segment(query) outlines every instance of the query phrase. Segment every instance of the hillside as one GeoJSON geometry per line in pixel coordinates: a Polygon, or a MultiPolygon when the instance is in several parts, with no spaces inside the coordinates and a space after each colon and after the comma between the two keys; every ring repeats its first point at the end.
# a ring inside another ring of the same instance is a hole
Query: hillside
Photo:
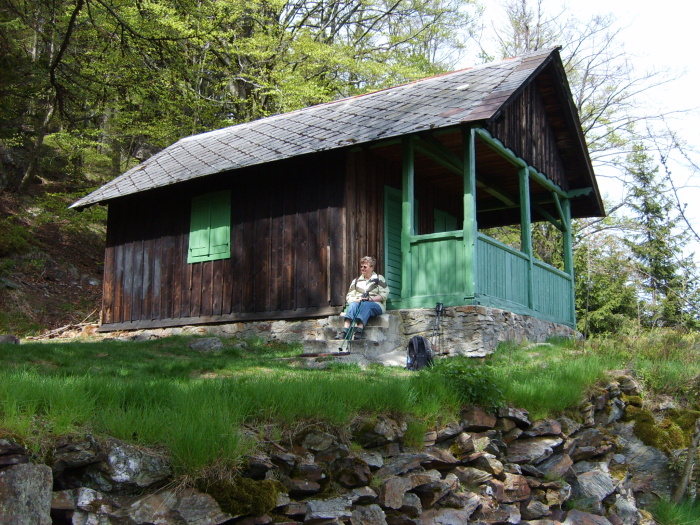
{"type": "Polygon", "coordinates": [[[697,338],[668,333],[636,341],[618,339],[599,346],[562,341],[539,345],[504,345],[484,363],[468,359],[439,360],[433,367],[416,373],[393,367],[362,367],[300,357],[297,347],[255,339],[185,337],[30,342],[0,346],[0,513],[15,517],[6,523],[52,523],[103,522],[143,525],[148,523],[216,525],[225,523],[268,525],[275,523],[406,525],[461,523],[663,525],[698,523],[700,509],[693,505],[688,518],[656,519],[658,499],[668,500],[681,477],[678,467],[700,414],[666,395],[663,404],[654,402],[655,394],[672,392],[685,396],[689,377],[697,377],[697,338]],[[691,375],[672,377],[657,368],[661,355],[664,362],[691,375]],[[18,505],[10,490],[30,492],[32,505],[18,505]],[[634,370],[618,368],[634,361],[634,370]],[[651,372],[661,381],[655,386],[651,372]]]}
{"type": "Polygon", "coordinates": [[[106,212],[99,207],[81,213],[67,209],[77,193],[60,192],[61,188],[48,185],[37,185],[26,194],[20,195],[6,191],[0,192],[0,334],[14,334],[20,336],[37,335],[66,326],[99,319],[106,212]]]}

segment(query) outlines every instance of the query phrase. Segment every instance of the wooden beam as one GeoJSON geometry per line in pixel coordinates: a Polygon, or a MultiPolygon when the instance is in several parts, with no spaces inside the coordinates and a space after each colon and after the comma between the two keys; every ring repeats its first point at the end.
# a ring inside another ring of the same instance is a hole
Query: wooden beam
{"type": "MultiPolygon", "coordinates": [[[[373,143],[368,147],[371,149],[376,149],[401,144],[402,140],[401,138],[391,138],[389,139],[381,140],[373,143]]],[[[362,147],[357,148],[362,150],[362,147]]]]}
{"type": "Polygon", "coordinates": [[[516,199],[503,190],[501,190],[495,186],[491,186],[479,181],[475,181],[476,186],[480,188],[508,206],[511,207],[518,207],[518,203],[516,199]]]}
{"type": "Polygon", "coordinates": [[[476,292],[477,236],[476,203],[476,166],[475,135],[474,128],[464,126],[462,133],[463,165],[464,170],[463,175],[464,182],[463,199],[463,238],[465,253],[465,299],[474,299],[476,292]]]}
{"type": "Polygon", "coordinates": [[[477,135],[489,146],[499,153],[508,161],[519,168],[527,167],[533,180],[550,191],[558,194],[563,197],[567,198],[567,193],[560,187],[538,171],[533,167],[529,166],[525,161],[517,156],[513,151],[508,148],[499,140],[495,138],[486,130],[482,128],[476,128],[477,135]]]}
{"type": "Polygon", "coordinates": [[[340,314],[344,307],[321,307],[301,309],[265,312],[239,313],[210,316],[190,317],[132,321],[113,323],[105,323],[96,330],[101,333],[119,330],[134,330],[152,328],[160,328],[207,324],[220,324],[236,322],[309,318],[321,318],[340,314]]]}
{"type": "Polygon", "coordinates": [[[414,232],[414,216],[413,209],[414,205],[415,165],[414,161],[415,153],[415,141],[413,137],[404,137],[402,141],[402,228],[401,232],[402,274],[402,281],[401,298],[407,298],[412,296],[411,253],[411,237],[414,232]]]}
{"type": "Polygon", "coordinates": [[[547,211],[543,208],[538,205],[533,205],[533,209],[534,209],[543,216],[559,230],[564,233],[565,227],[563,223],[558,220],[547,211]]]}
{"type": "Polygon", "coordinates": [[[459,175],[463,175],[463,164],[462,160],[435,138],[429,135],[422,134],[418,136],[415,142],[416,149],[451,171],[459,175]]]}
{"type": "Polygon", "coordinates": [[[565,223],[566,219],[565,220],[564,210],[563,212],[561,201],[558,195],[556,193],[554,194],[553,195],[555,204],[558,212],[561,219],[561,221],[565,223]]]}
{"type": "Polygon", "coordinates": [[[575,287],[573,255],[572,227],[571,210],[571,204],[569,199],[565,199],[562,203],[563,213],[563,220],[566,226],[563,238],[564,264],[564,270],[571,278],[571,295],[570,314],[572,323],[575,328],[576,324],[575,295],[575,287]]]}
{"type": "Polygon", "coordinates": [[[571,199],[582,196],[587,196],[593,193],[593,189],[592,187],[588,187],[586,188],[582,188],[571,190],[568,191],[566,197],[569,199],[571,199]]]}
{"type": "Polygon", "coordinates": [[[532,246],[531,212],[530,205],[530,191],[528,171],[526,167],[518,169],[519,181],[520,200],[521,222],[521,250],[528,258],[527,281],[526,283],[528,307],[534,310],[534,286],[533,282],[534,268],[534,258],[532,246]]]}
{"type": "Polygon", "coordinates": [[[534,168],[530,166],[529,168],[531,177],[542,186],[547,189],[553,193],[566,198],[566,192],[560,187],[556,184],[550,180],[544,175],[539,172],[534,168]]]}
{"type": "MultiPolygon", "coordinates": [[[[479,202],[479,212],[490,211],[494,211],[515,209],[520,207],[519,201],[509,204],[507,204],[500,200],[495,199],[493,200],[479,202]]],[[[533,199],[531,195],[530,201],[532,209],[545,204],[553,204],[555,200],[542,196],[533,199]]]]}

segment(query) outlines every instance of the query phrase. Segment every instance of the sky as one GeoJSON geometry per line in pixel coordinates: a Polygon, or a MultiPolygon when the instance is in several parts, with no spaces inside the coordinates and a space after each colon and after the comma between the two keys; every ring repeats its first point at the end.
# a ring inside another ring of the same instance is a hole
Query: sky
{"type": "MultiPolygon", "coordinates": [[[[613,15],[621,29],[617,40],[633,60],[635,70],[639,73],[666,70],[673,80],[663,85],[650,90],[639,100],[644,104],[646,115],[673,112],[668,120],[669,126],[693,149],[692,158],[696,165],[700,165],[700,80],[700,40],[698,36],[697,18],[693,14],[692,3],[682,0],[666,0],[662,2],[647,0],[544,0],[545,11],[552,14],[564,11],[584,20],[594,15],[613,15]]],[[[700,232],[700,175],[681,163],[670,160],[669,165],[674,183],[680,189],[679,197],[687,206],[686,211],[696,232],[700,232]]],[[[624,193],[620,184],[602,167],[597,172],[600,191],[615,201],[620,201],[624,193]]],[[[488,1],[484,13],[486,19],[494,20],[498,28],[503,15],[502,1],[488,1]]],[[[695,243],[689,248],[696,252],[696,260],[700,262],[700,244],[695,243]]]]}

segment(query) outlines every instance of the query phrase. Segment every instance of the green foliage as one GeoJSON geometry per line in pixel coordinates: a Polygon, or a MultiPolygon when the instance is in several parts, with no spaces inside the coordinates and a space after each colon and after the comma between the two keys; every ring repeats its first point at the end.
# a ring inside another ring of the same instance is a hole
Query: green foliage
{"type": "Polygon", "coordinates": [[[25,253],[30,249],[30,244],[29,240],[31,236],[26,226],[22,224],[14,217],[0,218],[0,257],[25,253]]]}
{"type": "Polygon", "coordinates": [[[407,428],[402,439],[404,446],[409,447],[422,447],[425,442],[425,436],[428,426],[426,420],[409,420],[407,423],[407,428]]]}
{"type": "Polygon", "coordinates": [[[271,511],[277,506],[277,499],[279,494],[286,492],[286,488],[277,480],[262,480],[258,481],[243,477],[232,480],[198,480],[197,485],[200,490],[211,495],[217,502],[223,512],[236,516],[248,515],[259,516],[271,511]]]}
{"type": "Polygon", "coordinates": [[[659,500],[650,510],[657,525],[692,525],[700,523],[700,501],[687,500],[677,504],[672,503],[666,500],[659,500]]]}
{"type": "Polygon", "coordinates": [[[653,393],[664,393],[673,395],[681,399],[694,400],[700,392],[700,334],[676,329],[655,329],[622,336],[597,338],[591,341],[591,348],[598,355],[607,359],[620,360],[624,367],[630,368],[643,383],[646,389],[653,393]]]}
{"type": "Polygon", "coordinates": [[[463,404],[478,404],[490,407],[503,405],[503,392],[496,378],[496,372],[491,366],[476,364],[471,359],[464,357],[455,357],[448,359],[440,360],[430,369],[430,373],[436,374],[444,378],[448,383],[460,395],[460,399],[463,404]]]}
{"type": "Polygon", "coordinates": [[[533,419],[539,419],[563,412],[578,405],[588,389],[602,379],[605,371],[617,364],[612,359],[565,346],[556,346],[551,343],[528,348],[520,345],[501,345],[488,361],[494,371],[494,380],[502,389],[505,402],[510,405],[526,408],[533,419]]]}
{"type": "Polygon", "coordinates": [[[89,235],[98,232],[101,236],[106,228],[107,216],[107,211],[105,207],[99,206],[93,206],[80,212],[68,207],[82,196],[84,192],[71,193],[49,192],[42,195],[35,200],[36,212],[34,219],[37,226],[45,224],[57,224],[62,231],[83,235],[89,235]]]}
{"type": "Polygon", "coordinates": [[[628,156],[626,169],[631,179],[629,205],[636,217],[637,230],[625,241],[637,263],[636,267],[643,287],[641,322],[649,327],[697,325],[698,315],[694,308],[697,294],[696,278],[688,273],[690,269],[687,261],[683,262],[683,249],[689,239],[686,231],[678,229],[678,219],[674,211],[674,204],[666,193],[666,183],[657,178],[658,167],[652,165],[652,159],[642,145],[636,143],[628,156]]]}
{"type": "Polygon", "coordinates": [[[30,316],[15,308],[10,309],[4,309],[0,310],[0,333],[31,335],[37,335],[44,327],[30,316]]]}
{"type": "MultiPolygon", "coordinates": [[[[576,231],[574,255],[575,289],[575,298],[577,321],[577,328],[586,335],[607,333],[616,334],[633,332],[638,327],[637,290],[635,284],[635,274],[629,260],[630,254],[620,238],[615,235],[602,234],[591,235],[585,227],[576,231]]],[[[616,228],[619,222],[610,218],[604,219],[606,227],[616,228]]]]}
{"type": "Polygon", "coordinates": [[[7,184],[11,189],[24,189],[36,174],[47,180],[93,185],[110,179],[181,137],[380,88],[443,71],[452,65],[473,20],[470,15],[471,0],[401,0],[387,4],[376,0],[291,2],[252,0],[244,3],[233,0],[173,3],[156,0],[145,5],[119,1],[108,4],[91,0],[78,3],[19,0],[0,8],[0,67],[5,73],[0,79],[0,146],[17,153],[9,157],[16,163],[7,184]]]}
{"type": "Polygon", "coordinates": [[[656,421],[653,415],[648,409],[635,407],[628,407],[625,416],[626,420],[635,422],[635,435],[643,442],[647,445],[652,446],[669,454],[674,450],[687,447],[689,441],[688,436],[678,424],[670,419],[666,418],[661,421],[656,421]]]}

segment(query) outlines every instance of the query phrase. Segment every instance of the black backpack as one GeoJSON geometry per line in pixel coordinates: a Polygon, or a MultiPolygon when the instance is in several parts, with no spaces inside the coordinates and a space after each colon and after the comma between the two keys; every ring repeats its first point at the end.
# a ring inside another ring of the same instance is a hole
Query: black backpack
{"type": "Polygon", "coordinates": [[[433,364],[433,355],[431,345],[429,340],[421,336],[413,336],[408,344],[407,351],[407,370],[417,371],[433,364]]]}

